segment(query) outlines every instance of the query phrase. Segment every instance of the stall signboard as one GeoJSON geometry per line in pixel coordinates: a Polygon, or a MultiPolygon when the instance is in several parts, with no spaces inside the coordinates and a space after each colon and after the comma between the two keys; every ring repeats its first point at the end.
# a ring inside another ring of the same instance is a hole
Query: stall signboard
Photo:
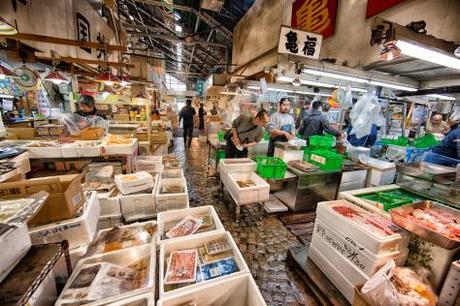
{"type": "Polygon", "coordinates": [[[406,0],[383,0],[385,1],[379,0],[368,0],[367,6],[366,17],[367,18],[369,18],[378,14],[396,5],[405,1],[406,0]]]}
{"type": "Polygon", "coordinates": [[[323,36],[319,34],[294,29],[286,26],[282,26],[280,33],[278,49],[278,53],[286,54],[295,55],[308,58],[318,59],[319,57],[323,36]]]}
{"type": "Polygon", "coordinates": [[[337,9],[337,0],[296,0],[292,5],[292,11],[291,26],[296,29],[321,34],[325,38],[333,35],[335,31],[335,25],[337,9]]]}

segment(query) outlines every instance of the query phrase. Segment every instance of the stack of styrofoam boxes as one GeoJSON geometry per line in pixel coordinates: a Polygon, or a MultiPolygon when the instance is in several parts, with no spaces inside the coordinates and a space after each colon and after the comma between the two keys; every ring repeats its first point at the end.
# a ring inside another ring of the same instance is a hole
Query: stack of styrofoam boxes
{"type": "Polygon", "coordinates": [[[137,156],[133,161],[133,168],[135,172],[144,171],[145,171],[153,175],[157,174],[163,170],[162,157],[163,156],[137,156]]]}
{"type": "Polygon", "coordinates": [[[120,197],[120,193],[116,187],[109,192],[105,193],[99,193],[98,196],[100,208],[100,215],[97,228],[99,230],[112,227],[119,224],[123,224],[123,220],[121,212],[120,197]]]}
{"type": "Polygon", "coordinates": [[[155,215],[156,211],[155,199],[154,195],[158,181],[158,174],[153,177],[148,172],[142,171],[131,174],[115,176],[115,183],[122,194],[120,197],[121,212],[124,219],[129,222],[130,221],[151,218],[155,215]]]}
{"type": "Polygon", "coordinates": [[[166,178],[160,177],[158,180],[158,184],[155,195],[156,211],[157,214],[161,212],[172,210],[183,209],[189,207],[189,199],[187,186],[185,178],[183,176],[178,178],[166,178]],[[163,193],[164,188],[170,187],[168,186],[177,186],[183,188],[183,192],[177,193],[163,193]]]}
{"type": "Polygon", "coordinates": [[[8,228],[0,235],[0,283],[2,282],[18,263],[26,254],[32,245],[28,230],[26,225],[22,224],[20,225],[3,225],[8,228]]]}
{"type": "Polygon", "coordinates": [[[220,170],[220,177],[222,182],[225,186],[237,205],[240,205],[256,203],[262,203],[269,200],[270,185],[254,172],[256,168],[256,163],[250,159],[243,158],[241,159],[222,159],[219,164],[220,170]],[[257,186],[241,188],[236,181],[244,181],[247,180],[252,180],[257,186]]]}
{"type": "Polygon", "coordinates": [[[341,292],[349,302],[353,302],[355,287],[363,284],[389,260],[394,259],[397,265],[404,265],[408,252],[407,246],[409,241],[409,235],[403,230],[394,225],[388,220],[376,214],[370,213],[349,202],[342,200],[323,202],[318,204],[315,227],[309,252],[309,257],[341,292]],[[375,224],[382,224],[386,231],[393,234],[385,234],[383,229],[380,233],[371,228],[361,225],[368,220],[375,224]]]}
{"type": "MultiPolygon", "coordinates": [[[[82,213],[71,219],[61,221],[29,229],[29,233],[33,244],[38,244],[55,242],[59,242],[66,239],[69,243],[69,249],[71,264],[74,265],[79,258],[85,254],[90,242],[93,240],[96,234],[98,220],[100,213],[100,209],[96,192],[90,192],[86,194],[86,201],[82,209],[82,213]]],[[[67,280],[67,272],[65,264],[65,259],[61,258],[57,265],[53,270],[55,276],[59,282],[67,280]]]]}
{"type": "Polygon", "coordinates": [[[124,249],[81,259],[75,267],[74,270],[55,305],[63,305],[69,303],[65,301],[66,294],[76,279],[82,269],[83,269],[88,265],[101,263],[107,263],[119,266],[129,267],[131,265],[138,265],[143,259],[148,258],[148,265],[145,276],[146,280],[144,285],[139,288],[129,291],[125,293],[100,299],[90,305],[107,305],[126,298],[130,298],[139,294],[143,294],[147,292],[155,292],[156,279],[155,275],[156,267],[156,243],[150,243],[139,246],[124,249]]]}

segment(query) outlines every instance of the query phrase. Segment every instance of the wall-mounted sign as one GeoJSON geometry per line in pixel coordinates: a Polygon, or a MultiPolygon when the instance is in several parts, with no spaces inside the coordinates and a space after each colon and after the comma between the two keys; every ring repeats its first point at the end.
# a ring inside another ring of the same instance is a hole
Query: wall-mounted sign
{"type": "MultiPolygon", "coordinates": [[[[77,39],[80,41],[91,42],[91,34],[89,21],[83,15],[79,13],[76,13],[76,19],[77,39]]],[[[86,51],[86,52],[91,53],[91,48],[86,48],[82,47],[80,48],[86,51]]]]}
{"type": "Polygon", "coordinates": [[[369,18],[378,14],[386,10],[391,7],[395,6],[395,5],[405,1],[406,0],[368,0],[366,15],[366,18],[369,18]]]}
{"type": "Polygon", "coordinates": [[[291,25],[294,29],[321,34],[324,39],[334,34],[337,8],[337,0],[296,0],[292,5],[292,12],[291,25]]]}
{"type": "Polygon", "coordinates": [[[280,33],[278,49],[278,53],[296,55],[309,58],[318,59],[319,57],[323,36],[318,34],[293,29],[282,25],[280,33]]]}

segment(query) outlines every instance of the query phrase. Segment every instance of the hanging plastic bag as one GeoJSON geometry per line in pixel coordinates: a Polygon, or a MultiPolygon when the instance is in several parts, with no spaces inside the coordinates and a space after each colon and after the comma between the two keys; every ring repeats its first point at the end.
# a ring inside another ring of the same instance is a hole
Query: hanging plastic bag
{"type": "Polygon", "coordinates": [[[371,305],[378,306],[382,306],[391,305],[395,306],[400,305],[397,291],[395,287],[391,282],[392,270],[397,266],[393,260],[390,260],[365,283],[361,289],[361,293],[366,302],[371,305]]]}
{"type": "Polygon", "coordinates": [[[69,114],[63,114],[60,120],[67,126],[68,130],[72,135],[77,136],[86,136],[83,138],[88,138],[88,140],[100,139],[108,133],[109,122],[101,117],[97,116],[89,116],[85,117],[75,113],[71,113],[69,114]]]}
{"type": "Polygon", "coordinates": [[[338,101],[342,108],[347,109],[351,107],[353,107],[353,100],[352,96],[351,87],[349,86],[345,88],[343,87],[339,87],[336,91],[336,100],[338,101]]]}
{"type": "Polygon", "coordinates": [[[355,135],[358,139],[366,136],[370,134],[373,123],[374,124],[378,121],[379,115],[381,108],[375,93],[369,92],[362,96],[354,106],[350,113],[350,117],[352,125],[352,129],[350,133],[355,135]]]}

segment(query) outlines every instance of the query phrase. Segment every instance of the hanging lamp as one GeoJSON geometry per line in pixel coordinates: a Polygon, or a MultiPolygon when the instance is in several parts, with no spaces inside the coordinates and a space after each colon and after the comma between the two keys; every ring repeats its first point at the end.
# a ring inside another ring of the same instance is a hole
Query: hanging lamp
{"type": "Polygon", "coordinates": [[[16,77],[16,76],[12,71],[0,64],[0,79],[5,79],[7,77],[16,77]]]}
{"type": "Polygon", "coordinates": [[[108,86],[112,86],[116,83],[119,83],[119,79],[112,73],[107,71],[100,74],[99,74],[95,81],[101,83],[103,83],[108,86]]]}
{"type": "Polygon", "coordinates": [[[0,17],[0,35],[7,35],[9,36],[18,34],[18,31],[16,27],[7,22],[4,18],[0,17]]]}
{"type": "Polygon", "coordinates": [[[69,83],[69,81],[55,68],[44,78],[44,80],[49,81],[50,81],[55,84],[60,85],[58,84],[69,83]]]}

